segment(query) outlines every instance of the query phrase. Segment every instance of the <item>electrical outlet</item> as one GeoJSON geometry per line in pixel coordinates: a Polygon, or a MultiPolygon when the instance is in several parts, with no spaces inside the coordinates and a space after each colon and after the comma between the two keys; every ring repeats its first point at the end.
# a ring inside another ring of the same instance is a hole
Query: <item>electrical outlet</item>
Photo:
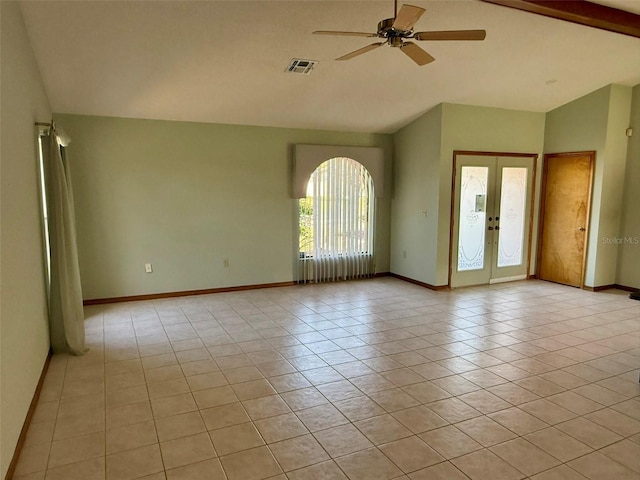
{"type": "Polygon", "coordinates": [[[229,268],[230,265],[229,260],[228,258],[224,258],[223,263],[224,268],[229,268]]]}
{"type": "Polygon", "coordinates": [[[151,273],[153,272],[152,265],[151,263],[145,263],[145,272],[147,273],[151,273]]]}

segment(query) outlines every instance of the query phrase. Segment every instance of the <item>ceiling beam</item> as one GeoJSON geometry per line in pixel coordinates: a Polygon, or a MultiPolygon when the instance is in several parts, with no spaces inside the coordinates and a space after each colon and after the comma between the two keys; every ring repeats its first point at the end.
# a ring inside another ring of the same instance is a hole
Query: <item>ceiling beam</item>
{"type": "Polygon", "coordinates": [[[485,2],[504,6],[575,23],[640,38],[640,15],[630,12],[602,5],[585,0],[480,0],[485,2]]]}

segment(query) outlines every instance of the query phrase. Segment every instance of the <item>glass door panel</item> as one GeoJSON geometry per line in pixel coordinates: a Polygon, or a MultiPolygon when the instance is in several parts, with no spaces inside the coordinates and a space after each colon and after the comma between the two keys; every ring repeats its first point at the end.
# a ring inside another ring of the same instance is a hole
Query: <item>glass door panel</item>
{"type": "Polygon", "coordinates": [[[484,268],[485,260],[485,239],[486,203],[489,168],[478,166],[462,166],[461,171],[461,185],[459,217],[458,263],[457,271],[480,270],[484,268]]]}
{"type": "Polygon", "coordinates": [[[499,224],[498,257],[497,267],[518,266],[523,264],[524,235],[526,226],[525,215],[527,200],[527,169],[522,167],[504,167],[502,171],[501,194],[499,224]]]}

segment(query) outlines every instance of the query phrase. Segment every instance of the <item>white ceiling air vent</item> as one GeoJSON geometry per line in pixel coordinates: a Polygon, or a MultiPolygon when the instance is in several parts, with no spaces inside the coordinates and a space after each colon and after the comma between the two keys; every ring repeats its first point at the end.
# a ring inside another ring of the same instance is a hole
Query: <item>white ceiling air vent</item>
{"type": "Polygon", "coordinates": [[[292,73],[305,74],[309,74],[313,69],[317,65],[318,61],[309,60],[303,59],[299,59],[293,58],[285,71],[292,73]]]}

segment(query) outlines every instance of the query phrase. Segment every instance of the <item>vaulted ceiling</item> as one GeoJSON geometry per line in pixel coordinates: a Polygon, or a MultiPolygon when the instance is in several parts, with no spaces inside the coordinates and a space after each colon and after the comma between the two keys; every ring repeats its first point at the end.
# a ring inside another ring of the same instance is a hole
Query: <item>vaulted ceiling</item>
{"type": "MultiPolygon", "coordinates": [[[[486,29],[487,39],[481,42],[420,42],[437,61],[420,67],[394,48],[380,48],[346,62],[333,59],[372,42],[372,38],[315,36],[313,30],[349,30],[374,32],[379,21],[393,16],[393,1],[331,1],[323,0],[285,1],[22,1],[21,7],[53,111],[64,113],[269,126],[391,133],[441,102],[446,102],[545,112],[613,82],[631,86],[640,83],[640,39],[561,21],[475,0],[440,1],[411,0],[407,2],[426,9],[415,30],[486,29]],[[285,73],[291,58],[318,60],[318,66],[308,75],[285,73]]],[[[638,12],[635,0],[601,0],[603,4],[638,12]]]]}

